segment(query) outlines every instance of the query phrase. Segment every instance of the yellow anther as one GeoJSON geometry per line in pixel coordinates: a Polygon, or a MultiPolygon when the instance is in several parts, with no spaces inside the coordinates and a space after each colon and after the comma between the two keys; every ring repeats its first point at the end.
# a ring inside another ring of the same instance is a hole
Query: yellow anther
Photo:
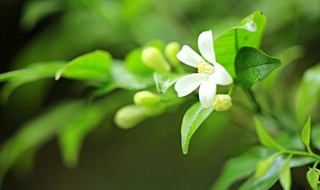
{"type": "Polygon", "coordinates": [[[203,63],[201,65],[196,67],[198,69],[198,73],[201,73],[210,74],[214,72],[214,67],[207,63],[202,61],[199,62],[203,63]]]}

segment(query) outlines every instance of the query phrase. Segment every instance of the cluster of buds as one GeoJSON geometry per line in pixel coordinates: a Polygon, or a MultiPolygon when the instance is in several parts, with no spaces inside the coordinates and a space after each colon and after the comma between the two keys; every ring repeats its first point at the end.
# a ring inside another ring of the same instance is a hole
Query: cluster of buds
{"type": "Polygon", "coordinates": [[[116,114],[115,118],[115,122],[119,127],[124,129],[128,129],[134,126],[149,117],[152,117],[157,116],[162,113],[165,109],[165,105],[162,101],[162,97],[158,95],[149,91],[139,91],[141,92],[137,92],[134,96],[134,104],[130,105],[128,105],[120,109],[116,114]]]}
{"type": "MultiPolygon", "coordinates": [[[[159,95],[149,91],[138,91],[134,96],[133,100],[134,104],[129,105],[125,106],[119,110],[116,114],[115,119],[115,123],[121,128],[127,129],[132,127],[149,117],[153,117],[159,115],[165,111],[167,107],[166,101],[159,95]]],[[[141,55],[141,59],[144,64],[145,65],[156,72],[163,73],[170,73],[175,71],[183,75],[185,72],[177,55],[180,54],[180,60],[181,58],[181,47],[177,42],[172,42],[163,47],[158,47],[154,45],[149,45],[148,47],[144,48],[141,55]]],[[[208,106],[212,106],[215,111],[226,111],[232,106],[231,97],[226,94],[213,94],[214,99],[208,106]]],[[[220,64],[215,64],[216,68],[221,70],[220,73],[224,74],[224,68],[220,68],[220,64]]],[[[228,84],[233,81],[231,78],[228,82],[228,84]]],[[[210,33],[210,38],[212,38],[211,30],[208,34],[210,33]]],[[[208,73],[208,77],[211,73],[215,71],[213,71],[208,73]]],[[[177,83],[176,85],[176,91],[177,89],[177,83]]],[[[226,74],[221,76],[226,76],[226,74]]],[[[223,83],[221,81],[216,81],[223,83]]]]}
{"type": "Polygon", "coordinates": [[[179,61],[176,56],[179,51],[180,51],[181,47],[177,42],[172,42],[168,44],[164,47],[164,52],[161,51],[160,48],[152,47],[151,46],[147,47],[143,50],[141,58],[144,64],[148,67],[158,72],[160,72],[167,73],[172,71],[171,66],[172,66],[178,71],[182,71],[182,69],[179,61]]]}

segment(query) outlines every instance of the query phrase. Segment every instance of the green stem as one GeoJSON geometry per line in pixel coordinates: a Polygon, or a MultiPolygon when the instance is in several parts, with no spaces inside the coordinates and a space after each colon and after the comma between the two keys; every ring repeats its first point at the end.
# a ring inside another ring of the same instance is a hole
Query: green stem
{"type": "Polygon", "coordinates": [[[230,88],[228,92],[228,95],[231,96],[233,92],[235,85],[233,84],[230,88]]]}
{"type": "Polygon", "coordinates": [[[315,159],[319,161],[320,161],[320,156],[313,153],[300,151],[292,150],[283,150],[284,153],[287,153],[295,155],[310,157],[315,159]]]}
{"type": "Polygon", "coordinates": [[[178,64],[172,64],[176,71],[180,74],[185,74],[186,73],[184,69],[180,63],[176,63],[178,64]]]}
{"type": "Polygon", "coordinates": [[[262,112],[262,111],[261,107],[257,101],[253,92],[251,88],[247,88],[249,89],[244,89],[245,92],[248,98],[252,104],[256,112],[256,113],[261,114],[262,112]]]}

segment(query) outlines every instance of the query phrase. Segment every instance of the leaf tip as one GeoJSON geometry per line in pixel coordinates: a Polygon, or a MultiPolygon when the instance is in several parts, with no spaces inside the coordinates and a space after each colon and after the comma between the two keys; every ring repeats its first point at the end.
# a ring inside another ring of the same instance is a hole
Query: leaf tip
{"type": "Polygon", "coordinates": [[[61,69],[57,71],[55,75],[55,80],[57,81],[61,78],[63,71],[63,69],[61,69]]]}

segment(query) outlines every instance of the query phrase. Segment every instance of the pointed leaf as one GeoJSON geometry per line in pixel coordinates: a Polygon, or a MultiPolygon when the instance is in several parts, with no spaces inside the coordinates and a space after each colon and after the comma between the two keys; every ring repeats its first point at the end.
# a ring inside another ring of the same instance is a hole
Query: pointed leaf
{"type": "Polygon", "coordinates": [[[301,137],[302,141],[304,145],[308,148],[310,147],[310,143],[311,129],[311,117],[309,117],[303,129],[302,128],[301,137]]]}
{"type": "Polygon", "coordinates": [[[320,124],[318,124],[314,126],[311,134],[312,137],[311,140],[312,145],[319,150],[320,150],[320,137],[319,139],[320,133],[320,124]]]}
{"type": "Polygon", "coordinates": [[[232,158],[228,160],[223,169],[221,174],[219,176],[214,185],[211,189],[214,190],[229,189],[230,186],[235,182],[239,180],[243,179],[248,176],[253,172],[255,168],[251,166],[256,165],[256,164],[260,157],[258,148],[255,148],[248,151],[244,154],[234,158],[232,158]]]}
{"type": "Polygon", "coordinates": [[[98,50],[78,57],[71,61],[57,72],[55,77],[57,81],[60,77],[64,77],[72,79],[83,80],[98,82],[105,82],[109,80],[111,75],[110,70],[112,59],[111,55],[108,52],[100,50],[98,50]]]}
{"type": "Polygon", "coordinates": [[[236,55],[235,65],[236,73],[237,75],[236,80],[242,87],[247,88],[251,87],[256,81],[258,81],[262,80],[268,76],[270,72],[271,72],[275,69],[281,65],[281,61],[278,59],[269,56],[263,52],[255,48],[249,47],[242,47],[238,52],[237,57],[236,55]]]}
{"type": "Polygon", "coordinates": [[[76,166],[78,162],[79,153],[85,136],[101,123],[102,120],[106,114],[104,110],[97,106],[93,106],[91,107],[84,107],[81,111],[80,115],[79,115],[71,122],[65,125],[63,129],[59,133],[59,142],[62,155],[64,163],[67,167],[72,168],[76,166]]]}
{"type": "Polygon", "coordinates": [[[216,39],[214,45],[217,61],[218,63],[222,64],[231,75],[235,78],[235,70],[234,63],[237,52],[241,47],[247,46],[256,48],[259,47],[262,35],[265,28],[266,21],[266,17],[260,12],[257,11],[252,14],[248,16],[236,25],[224,33],[216,39]]]}
{"type": "Polygon", "coordinates": [[[263,145],[267,147],[280,149],[280,150],[284,148],[280,146],[268,133],[263,127],[259,120],[256,118],[254,118],[254,119],[256,126],[257,133],[260,141],[262,145],[263,145]]]}
{"type": "Polygon", "coordinates": [[[72,102],[66,102],[53,107],[49,112],[45,113],[25,124],[16,134],[6,141],[3,144],[0,148],[0,181],[3,176],[19,157],[23,156],[24,153],[28,151],[34,151],[39,148],[45,143],[49,140],[62,128],[68,123],[72,121],[78,114],[85,104],[85,102],[81,101],[74,101],[72,102]]]}
{"type": "Polygon", "coordinates": [[[51,61],[49,62],[41,62],[33,64],[25,68],[18,70],[16,70],[0,74],[0,82],[12,81],[13,80],[31,79],[35,78],[38,79],[42,78],[53,77],[56,72],[63,66],[68,62],[62,61],[51,61]]]}
{"type": "MultiPolygon", "coordinates": [[[[257,178],[253,176],[248,179],[239,189],[240,190],[257,190],[255,189],[264,190],[268,190],[276,183],[279,178],[279,175],[280,169],[284,163],[284,159],[280,156],[275,159],[270,168],[264,176],[260,178],[257,178]]],[[[314,162],[314,159],[306,157],[298,157],[296,158],[292,158],[290,162],[290,168],[303,166],[305,165],[314,162]]]]}
{"type": "Polygon", "coordinates": [[[279,177],[280,183],[282,186],[284,190],[290,190],[291,186],[291,175],[290,166],[291,154],[287,159],[283,165],[280,170],[279,177]]]}
{"type": "Polygon", "coordinates": [[[277,154],[273,155],[267,158],[264,158],[258,161],[258,163],[256,165],[256,170],[254,176],[257,178],[259,178],[265,175],[269,169],[273,162],[277,157],[280,154],[277,154]]]}
{"type": "Polygon", "coordinates": [[[298,118],[301,123],[309,116],[307,115],[311,115],[313,111],[317,106],[317,102],[319,102],[320,92],[320,64],[317,64],[317,65],[307,70],[304,74],[299,88],[297,102],[296,111],[298,118]]]}
{"type": "Polygon", "coordinates": [[[312,189],[313,190],[318,190],[318,189],[319,173],[317,172],[315,168],[310,168],[306,175],[307,176],[307,180],[309,184],[312,189]]]}
{"type": "Polygon", "coordinates": [[[1,92],[1,99],[4,103],[5,102],[7,101],[14,90],[23,85],[29,83],[43,79],[49,78],[53,78],[58,70],[64,66],[67,62],[63,61],[52,61],[48,62],[41,62],[33,64],[23,69],[12,71],[5,73],[0,74],[0,82],[7,82],[4,86],[1,92]]]}
{"type": "Polygon", "coordinates": [[[199,101],[192,106],[188,109],[184,116],[182,123],[181,132],[181,140],[183,153],[186,154],[188,153],[188,149],[191,137],[208,116],[212,113],[213,109],[214,108],[203,108],[200,103],[199,101]]]}

